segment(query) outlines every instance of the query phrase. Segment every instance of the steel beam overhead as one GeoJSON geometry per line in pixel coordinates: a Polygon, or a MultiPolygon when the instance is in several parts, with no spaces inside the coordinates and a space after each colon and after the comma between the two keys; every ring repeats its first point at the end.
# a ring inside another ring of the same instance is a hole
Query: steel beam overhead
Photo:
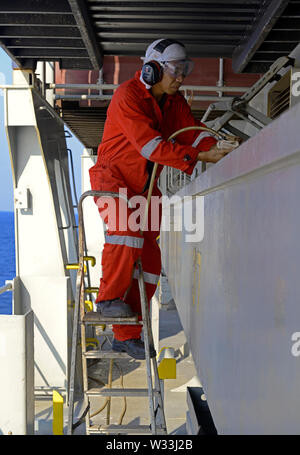
{"type": "Polygon", "coordinates": [[[15,24],[14,26],[6,26],[0,27],[0,38],[34,38],[38,45],[38,38],[57,38],[68,39],[81,38],[80,32],[76,26],[70,27],[66,27],[62,26],[58,28],[54,26],[48,26],[44,28],[43,26],[35,26],[29,27],[25,25],[19,25],[15,24]]]}
{"type": "Polygon", "coordinates": [[[233,70],[238,73],[242,72],[249,62],[259,47],[263,42],[289,3],[289,0],[272,0],[263,13],[262,17],[254,24],[250,35],[246,42],[247,43],[241,43],[233,53],[233,63],[232,61],[233,70]]]}
{"type": "Polygon", "coordinates": [[[76,22],[72,14],[73,13],[65,14],[61,14],[59,13],[46,15],[44,14],[31,14],[17,13],[13,14],[9,13],[3,13],[1,10],[0,15],[0,26],[15,26],[17,25],[30,27],[41,26],[45,27],[49,26],[53,26],[60,27],[60,26],[67,27],[72,27],[76,26],[76,22]]]}
{"type": "Polygon", "coordinates": [[[1,0],[1,13],[5,13],[16,14],[20,13],[33,14],[47,14],[45,15],[54,14],[72,14],[71,10],[67,2],[63,1],[43,0],[45,1],[37,0],[1,0]]]}
{"type": "Polygon", "coordinates": [[[75,49],[71,48],[60,50],[56,48],[52,49],[48,48],[27,48],[21,47],[23,48],[16,48],[14,53],[17,58],[44,58],[49,57],[49,60],[60,58],[88,58],[88,55],[86,49],[75,49]]]}
{"type": "Polygon", "coordinates": [[[21,37],[23,38],[14,38],[10,39],[6,46],[8,49],[19,48],[25,49],[26,48],[42,48],[73,49],[85,49],[84,43],[81,39],[73,38],[56,38],[48,39],[51,37],[45,38],[41,38],[37,41],[36,39],[32,38],[27,38],[21,37]]]}
{"type": "Polygon", "coordinates": [[[163,33],[163,37],[182,41],[186,46],[189,56],[193,58],[234,58],[234,71],[245,72],[266,72],[273,61],[280,55],[288,55],[300,40],[300,0],[252,0],[245,2],[238,0],[217,0],[213,2],[206,0],[77,0],[2,0],[0,15],[0,40],[5,51],[21,66],[29,65],[34,68],[37,61],[49,58],[59,61],[61,69],[98,69],[102,67],[104,56],[133,56],[138,57],[144,54],[146,47],[163,33]],[[50,50],[48,54],[44,54],[46,49],[50,50]]]}
{"type": "Polygon", "coordinates": [[[93,29],[92,23],[88,14],[86,3],[82,0],[68,0],[68,2],[72,11],[84,42],[92,64],[95,69],[101,69],[103,65],[103,54],[98,43],[96,39],[95,33],[93,29]]]}

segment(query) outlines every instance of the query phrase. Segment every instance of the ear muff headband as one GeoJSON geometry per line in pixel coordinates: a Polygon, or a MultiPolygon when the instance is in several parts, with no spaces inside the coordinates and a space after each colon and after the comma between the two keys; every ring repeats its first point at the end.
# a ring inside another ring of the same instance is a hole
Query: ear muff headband
{"type": "Polygon", "coordinates": [[[167,39],[165,39],[156,44],[156,45],[154,48],[154,50],[156,50],[161,53],[163,53],[166,48],[172,44],[178,44],[183,47],[184,47],[183,44],[175,40],[167,39]]]}

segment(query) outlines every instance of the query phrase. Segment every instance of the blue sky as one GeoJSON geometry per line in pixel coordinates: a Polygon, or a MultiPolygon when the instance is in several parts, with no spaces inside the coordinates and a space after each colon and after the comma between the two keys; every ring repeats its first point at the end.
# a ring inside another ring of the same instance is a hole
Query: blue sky
{"type": "MultiPolygon", "coordinates": [[[[13,191],[12,174],[10,161],[7,142],[4,126],[4,107],[3,99],[4,101],[2,90],[0,90],[0,211],[13,211],[13,191]]],[[[81,193],[80,186],[81,185],[80,172],[81,167],[80,160],[83,148],[83,145],[75,138],[73,137],[67,140],[67,145],[72,151],[74,164],[77,192],[78,198],[81,193]]],[[[12,84],[12,69],[11,60],[7,54],[0,48],[0,85],[8,84],[12,84]]]]}

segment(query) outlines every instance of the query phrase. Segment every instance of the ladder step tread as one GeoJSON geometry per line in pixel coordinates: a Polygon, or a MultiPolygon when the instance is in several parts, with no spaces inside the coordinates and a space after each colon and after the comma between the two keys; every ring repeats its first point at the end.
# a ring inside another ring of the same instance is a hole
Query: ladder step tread
{"type": "MultiPolygon", "coordinates": [[[[89,428],[89,432],[92,434],[107,432],[108,433],[126,433],[130,432],[135,433],[142,433],[151,434],[151,430],[150,425],[124,426],[126,425],[116,425],[110,424],[112,425],[91,425],[89,428]]],[[[167,434],[161,426],[157,426],[157,432],[161,434],[167,434]]]]}
{"type": "MultiPolygon", "coordinates": [[[[148,389],[146,388],[96,388],[92,388],[85,392],[89,396],[148,396],[148,389]]],[[[153,390],[153,395],[159,393],[155,390],[153,390]]]]}
{"type": "Polygon", "coordinates": [[[84,353],[83,354],[87,359],[104,358],[114,359],[121,358],[133,358],[130,356],[125,352],[118,352],[110,350],[104,351],[95,350],[91,350],[84,353]]]}
{"type": "Polygon", "coordinates": [[[111,318],[101,316],[101,314],[97,312],[88,312],[84,315],[83,320],[84,324],[85,323],[114,324],[139,324],[138,317],[137,313],[136,315],[132,317],[122,318],[111,318]]]}

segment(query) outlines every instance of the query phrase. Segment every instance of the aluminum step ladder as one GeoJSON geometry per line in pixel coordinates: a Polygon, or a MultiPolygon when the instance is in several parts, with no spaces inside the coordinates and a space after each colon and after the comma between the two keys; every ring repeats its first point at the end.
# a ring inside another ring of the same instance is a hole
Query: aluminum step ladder
{"type": "Polygon", "coordinates": [[[137,260],[138,274],[138,281],[141,301],[142,317],[147,375],[147,388],[128,389],[118,388],[88,388],[88,359],[111,359],[111,369],[113,359],[131,358],[127,353],[111,351],[98,350],[88,351],[86,333],[88,325],[129,324],[138,324],[137,316],[129,318],[104,318],[97,312],[86,312],[84,303],[85,299],[84,270],[84,249],[85,245],[83,211],[83,202],[86,197],[117,197],[125,199],[128,205],[128,201],[123,194],[110,192],[88,191],[81,196],[78,206],[79,236],[79,264],[77,276],[72,341],[72,346],[69,391],[69,409],[67,434],[71,435],[77,424],[73,423],[76,360],[78,343],[79,327],[80,325],[82,360],[84,407],[85,411],[79,420],[85,419],[86,425],[86,434],[154,434],[167,434],[166,422],[164,411],[162,393],[158,372],[156,358],[150,358],[150,350],[149,345],[153,343],[153,337],[141,261],[137,260]],[[150,425],[127,426],[123,425],[93,425],[90,421],[90,399],[95,396],[118,397],[123,396],[127,397],[131,396],[142,397],[149,396],[150,425]],[[153,382],[152,373],[154,377],[154,383],[153,382]]]}

